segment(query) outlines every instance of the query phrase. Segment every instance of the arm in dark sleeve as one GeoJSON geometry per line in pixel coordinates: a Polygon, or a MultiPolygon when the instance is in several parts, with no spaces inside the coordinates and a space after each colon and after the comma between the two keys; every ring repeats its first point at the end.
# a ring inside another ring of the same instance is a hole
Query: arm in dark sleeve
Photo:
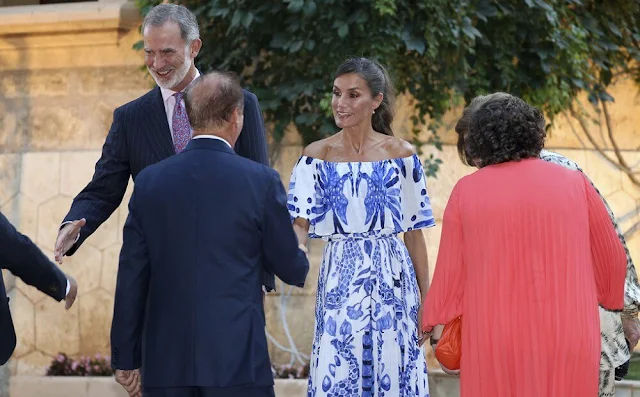
{"type": "Polygon", "coordinates": [[[92,179],[89,183],[74,199],[70,210],[63,222],[72,221],[85,218],[87,222],[85,226],[81,228],[79,239],[66,254],[71,256],[87,238],[104,222],[108,219],[121,203],[127,187],[131,173],[130,169],[124,129],[123,114],[126,110],[116,109],[113,122],[102,149],[102,155],[95,167],[95,171],[92,179]]]}
{"type": "Polygon", "coordinates": [[[262,114],[257,97],[252,93],[244,90],[244,122],[243,127],[235,147],[236,153],[244,157],[259,163],[269,166],[269,160],[265,128],[262,114]]]}
{"type": "Polygon", "coordinates": [[[66,292],[66,284],[67,280],[64,274],[54,263],[50,261],[42,251],[26,236],[17,231],[4,215],[0,213],[0,267],[8,270],[27,284],[34,287],[58,301],[64,299],[66,292]]]}
{"type": "MultiPolygon", "coordinates": [[[[266,138],[266,133],[263,118],[257,97],[251,92],[244,90],[244,122],[242,131],[235,146],[236,153],[244,157],[259,163],[269,166],[269,159],[266,138]]],[[[270,272],[265,270],[263,274],[263,285],[267,291],[275,290],[275,276],[270,272]]]]}
{"type": "Polygon", "coordinates": [[[123,231],[123,245],[120,254],[114,304],[114,312],[111,331],[112,361],[112,367],[116,369],[127,370],[137,369],[141,367],[142,357],[142,336],[149,281],[149,260],[146,242],[142,229],[136,203],[136,193],[135,188],[129,204],[129,213],[123,231]]]}
{"type": "Polygon", "coordinates": [[[298,241],[293,229],[286,205],[287,196],[276,171],[270,170],[271,180],[269,191],[265,198],[263,223],[262,228],[263,234],[262,239],[263,253],[265,260],[265,267],[276,275],[287,284],[303,287],[309,268],[309,263],[303,251],[298,248],[298,241]]]}

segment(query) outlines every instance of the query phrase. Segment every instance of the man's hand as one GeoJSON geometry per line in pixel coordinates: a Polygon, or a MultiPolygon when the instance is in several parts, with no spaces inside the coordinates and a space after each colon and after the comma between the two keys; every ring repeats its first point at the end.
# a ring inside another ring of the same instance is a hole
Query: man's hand
{"type": "Polygon", "coordinates": [[[622,322],[625,338],[629,341],[630,345],[630,349],[634,349],[640,339],[640,322],[637,316],[633,318],[622,318],[622,322]]]}
{"type": "Polygon", "coordinates": [[[130,397],[142,397],[142,383],[139,369],[133,370],[115,370],[115,380],[121,385],[125,388],[130,397]]]}
{"type": "Polygon", "coordinates": [[[55,261],[62,265],[63,257],[75,243],[76,242],[80,232],[80,230],[86,223],[86,219],[82,218],[82,219],[74,221],[63,226],[59,231],[56,242],[54,251],[55,261]]]}
{"type": "Polygon", "coordinates": [[[68,275],[66,275],[70,287],[68,292],[65,297],[65,309],[67,310],[71,308],[76,299],[78,290],[78,286],[76,281],[72,276],[68,275]]]}

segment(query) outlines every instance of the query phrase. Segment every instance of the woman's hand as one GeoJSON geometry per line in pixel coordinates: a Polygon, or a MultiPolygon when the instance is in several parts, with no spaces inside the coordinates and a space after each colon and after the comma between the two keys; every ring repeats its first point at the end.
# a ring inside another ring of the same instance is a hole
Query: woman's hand
{"type": "Polygon", "coordinates": [[[422,346],[431,336],[431,332],[427,332],[422,330],[423,308],[423,304],[420,304],[420,305],[417,316],[417,330],[418,342],[418,346],[422,346]]]}
{"type": "Polygon", "coordinates": [[[455,376],[459,376],[460,372],[460,370],[450,370],[445,367],[441,364],[439,363],[441,368],[446,374],[455,376]]]}

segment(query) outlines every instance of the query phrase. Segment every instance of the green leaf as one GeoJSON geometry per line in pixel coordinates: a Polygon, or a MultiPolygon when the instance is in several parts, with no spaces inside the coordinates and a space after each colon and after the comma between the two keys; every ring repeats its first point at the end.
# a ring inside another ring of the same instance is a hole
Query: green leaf
{"type": "Polygon", "coordinates": [[[241,19],[242,19],[243,15],[242,16],[242,11],[236,9],[231,20],[231,24],[230,25],[231,27],[235,27],[239,24],[241,19]]]}
{"type": "Polygon", "coordinates": [[[250,28],[249,27],[253,21],[254,17],[253,13],[249,12],[247,12],[244,17],[242,21],[242,25],[246,28],[250,28]]]}
{"type": "Polygon", "coordinates": [[[349,31],[349,25],[345,24],[343,24],[338,30],[338,35],[340,38],[344,38],[348,35],[349,31]]]}
{"type": "Polygon", "coordinates": [[[302,40],[295,40],[289,47],[289,52],[294,53],[299,51],[304,43],[304,41],[302,40]]]}
{"type": "Polygon", "coordinates": [[[317,7],[316,3],[312,0],[312,1],[307,2],[304,7],[304,15],[308,17],[313,16],[316,12],[317,7]]]}

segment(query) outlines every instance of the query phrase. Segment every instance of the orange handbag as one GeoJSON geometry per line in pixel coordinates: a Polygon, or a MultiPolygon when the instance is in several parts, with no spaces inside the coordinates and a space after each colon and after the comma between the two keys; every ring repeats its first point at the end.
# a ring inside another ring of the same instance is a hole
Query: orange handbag
{"type": "Polygon", "coordinates": [[[461,352],[462,348],[461,344],[462,336],[462,322],[461,315],[447,324],[444,327],[441,337],[438,342],[435,349],[435,355],[440,364],[450,370],[456,370],[460,369],[461,352]]]}

